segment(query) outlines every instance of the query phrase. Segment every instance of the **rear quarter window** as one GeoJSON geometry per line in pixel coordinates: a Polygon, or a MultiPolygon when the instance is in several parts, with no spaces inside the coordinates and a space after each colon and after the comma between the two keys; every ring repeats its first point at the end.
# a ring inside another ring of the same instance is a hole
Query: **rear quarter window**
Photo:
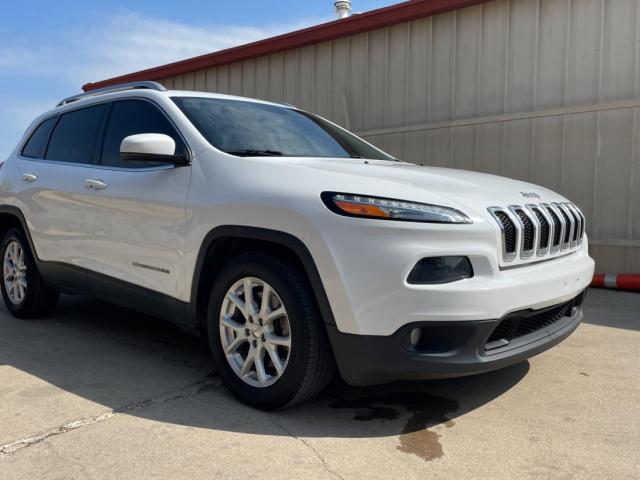
{"type": "Polygon", "coordinates": [[[51,131],[54,125],[57,117],[53,117],[42,122],[34,131],[25,145],[22,151],[23,156],[31,158],[44,158],[44,155],[51,131]]]}

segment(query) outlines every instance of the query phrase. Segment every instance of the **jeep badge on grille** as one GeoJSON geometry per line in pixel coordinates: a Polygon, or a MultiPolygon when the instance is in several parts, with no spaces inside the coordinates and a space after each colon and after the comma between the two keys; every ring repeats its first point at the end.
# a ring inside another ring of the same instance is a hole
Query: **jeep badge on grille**
{"type": "Polygon", "coordinates": [[[530,198],[541,199],[541,197],[538,193],[532,192],[520,192],[523,197],[526,198],[530,198]]]}

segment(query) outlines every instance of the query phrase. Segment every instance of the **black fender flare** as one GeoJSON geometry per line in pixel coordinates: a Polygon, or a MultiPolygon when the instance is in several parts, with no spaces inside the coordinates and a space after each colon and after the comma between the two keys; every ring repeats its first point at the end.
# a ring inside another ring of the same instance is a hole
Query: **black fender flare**
{"type": "Polygon", "coordinates": [[[192,319],[197,317],[197,308],[199,284],[207,254],[212,244],[218,239],[228,237],[270,242],[287,248],[293,252],[299,259],[309,280],[323,319],[324,323],[330,325],[336,325],[334,316],[323,284],[315,262],[310,252],[304,243],[298,238],[291,234],[280,231],[256,227],[229,225],[214,227],[205,237],[201,244],[194,271],[191,287],[191,294],[189,308],[193,310],[189,314],[192,319]]]}

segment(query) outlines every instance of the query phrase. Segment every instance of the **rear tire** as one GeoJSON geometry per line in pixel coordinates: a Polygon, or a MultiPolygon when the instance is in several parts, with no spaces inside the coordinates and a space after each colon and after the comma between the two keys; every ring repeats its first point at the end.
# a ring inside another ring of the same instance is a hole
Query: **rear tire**
{"type": "Polygon", "coordinates": [[[217,369],[226,385],[236,397],[249,405],[266,410],[273,410],[305,401],[320,393],[335,374],[335,363],[322,320],[309,283],[304,273],[294,266],[268,255],[257,253],[247,253],[232,259],[223,269],[212,288],[207,314],[207,333],[217,369]],[[246,305],[247,291],[253,301],[246,305]],[[265,291],[269,296],[263,302],[265,291]]]}
{"type": "Polygon", "coordinates": [[[0,258],[2,262],[2,279],[0,283],[0,287],[6,307],[15,317],[23,319],[40,317],[51,311],[56,306],[59,296],[58,292],[45,285],[36,266],[34,258],[25,235],[20,229],[12,228],[5,235],[0,245],[0,258]]]}

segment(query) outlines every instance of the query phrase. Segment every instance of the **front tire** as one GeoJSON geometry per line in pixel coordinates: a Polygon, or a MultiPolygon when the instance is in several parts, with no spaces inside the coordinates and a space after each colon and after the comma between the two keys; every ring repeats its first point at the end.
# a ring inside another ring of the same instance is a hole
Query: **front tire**
{"type": "Polygon", "coordinates": [[[257,408],[271,410],[303,402],[318,394],[330,381],[335,371],[333,356],[311,288],[303,272],[289,264],[264,254],[250,253],[232,259],[218,277],[212,289],[207,315],[207,332],[217,369],[228,388],[242,401],[257,408]]]}
{"type": "Polygon", "coordinates": [[[24,319],[40,317],[51,311],[57,303],[59,296],[58,292],[45,285],[40,275],[28,242],[24,234],[21,230],[14,228],[7,232],[0,246],[0,257],[2,261],[2,279],[0,286],[6,307],[15,317],[24,319]]]}

